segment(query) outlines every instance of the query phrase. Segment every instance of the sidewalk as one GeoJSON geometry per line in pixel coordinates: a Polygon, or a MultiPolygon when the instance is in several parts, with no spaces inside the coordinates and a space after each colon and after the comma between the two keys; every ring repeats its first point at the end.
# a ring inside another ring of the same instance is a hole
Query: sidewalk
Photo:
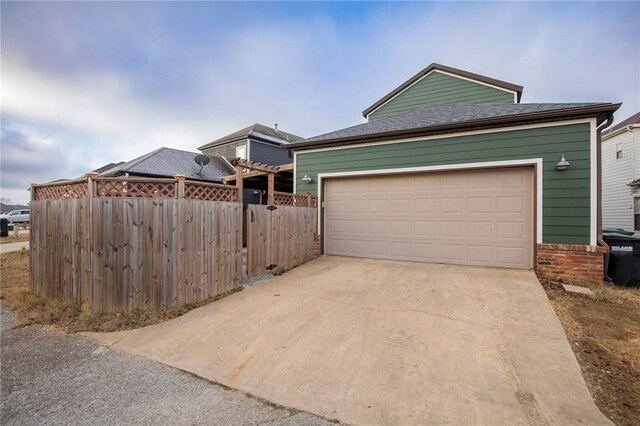
{"type": "Polygon", "coordinates": [[[23,250],[22,249],[23,247],[28,250],[29,248],[29,244],[28,240],[23,242],[12,243],[2,244],[0,246],[0,253],[6,253],[23,250]]]}

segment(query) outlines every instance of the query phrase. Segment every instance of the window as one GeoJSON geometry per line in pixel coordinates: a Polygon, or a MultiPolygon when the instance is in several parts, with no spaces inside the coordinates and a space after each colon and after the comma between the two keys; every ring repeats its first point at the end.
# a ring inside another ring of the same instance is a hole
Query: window
{"type": "Polygon", "coordinates": [[[236,157],[243,159],[248,159],[246,158],[247,154],[246,152],[247,150],[246,145],[244,145],[236,147],[236,157]]]}
{"type": "Polygon", "coordinates": [[[640,231],[640,197],[635,197],[634,200],[634,230],[636,231],[640,231]]]}
{"type": "Polygon", "coordinates": [[[618,143],[616,146],[616,159],[620,159],[623,158],[623,145],[622,143],[618,143]]]}

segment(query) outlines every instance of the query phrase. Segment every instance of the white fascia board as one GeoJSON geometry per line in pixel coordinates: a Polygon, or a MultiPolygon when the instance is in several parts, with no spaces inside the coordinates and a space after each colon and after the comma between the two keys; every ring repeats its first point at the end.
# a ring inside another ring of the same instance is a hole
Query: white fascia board
{"type": "Polygon", "coordinates": [[[332,178],[361,176],[380,175],[432,172],[496,168],[526,166],[534,166],[534,170],[536,182],[536,241],[538,244],[542,243],[543,227],[543,158],[531,158],[525,159],[485,162],[467,163],[401,168],[359,171],[322,173],[318,174],[318,232],[323,234],[323,229],[321,226],[321,209],[323,204],[322,185],[324,179],[332,178]]]}

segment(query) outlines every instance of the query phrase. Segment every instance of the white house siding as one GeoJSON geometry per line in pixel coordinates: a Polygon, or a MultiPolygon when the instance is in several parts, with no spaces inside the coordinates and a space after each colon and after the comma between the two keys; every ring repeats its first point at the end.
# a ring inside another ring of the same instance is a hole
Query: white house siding
{"type": "Polygon", "coordinates": [[[633,230],[633,196],[628,183],[634,180],[634,162],[636,162],[636,170],[640,170],[640,155],[634,156],[634,151],[638,151],[637,146],[635,150],[633,132],[625,131],[602,142],[602,201],[603,227],[608,228],[612,227],[633,230]],[[616,158],[616,146],[622,142],[623,156],[620,160],[616,158]]]}

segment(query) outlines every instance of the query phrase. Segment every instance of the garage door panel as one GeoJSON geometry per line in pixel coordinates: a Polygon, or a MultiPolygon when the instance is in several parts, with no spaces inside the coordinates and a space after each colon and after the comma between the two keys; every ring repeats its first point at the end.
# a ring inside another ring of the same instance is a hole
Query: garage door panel
{"type": "Polygon", "coordinates": [[[496,258],[496,247],[490,244],[482,245],[473,245],[471,244],[467,246],[467,252],[468,262],[483,265],[489,264],[495,262],[496,258]]]}
{"type": "Polygon", "coordinates": [[[521,240],[526,238],[527,234],[531,232],[530,228],[526,223],[518,222],[505,222],[507,221],[497,223],[497,237],[500,239],[512,239],[521,240]]]}
{"type": "Polygon", "coordinates": [[[439,208],[440,213],[444,213],[463,214],[466,212],[466,202],[465,198],[461,197],[444,197],[440,199],[439,205],[440,209],[439,208]]]}
{"type": "Polygon", "coordinates": [[[470,239],[486,238],[490,238],[494,237],[494,225],[493,221],[486,220],[488,221],[467,221],[467,237],[470,239]]]}
{"type": "Polygon", "coordinates": [[[526,209],[526,201],[524,196],[518,195],[512,196],[498,196],[497,199],[498,205],[497,203],[498,214],[509,213],[524,213],[526,209]]]}
{"type": "Polygon", "coordinates": [[[407,198],[403,199],[394,199],[390,201],[391,213],[398,213],[402,214],[403,213],[411,214],[413,211],[413,198],[407,198]]]}
{"type": "Polygon", "coordinates": [[[491,196],[472,196],[467,199],[467,212],[470,214],[494,214],[496,206],[495,197],[491,196]]]}
{"type": "Polygon", "coordinates": [[[416,198],[414,201],[414,213],[435,213],[438,209],[438,202],[437,198],[416,198]]]}
{"type": "Polygon", "coordinates": [[[325,250],[328,254],[475,265],[531,268],[533,261],[533,176],[531,167],[474,171],[396,175],[327,180],[325,186],[325,250]]]}

